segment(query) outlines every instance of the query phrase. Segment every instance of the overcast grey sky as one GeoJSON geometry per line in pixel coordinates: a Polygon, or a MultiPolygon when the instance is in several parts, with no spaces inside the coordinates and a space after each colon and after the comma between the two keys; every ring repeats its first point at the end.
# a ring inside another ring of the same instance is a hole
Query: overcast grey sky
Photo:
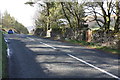
{"type": "Polygon", "coordinates": [[[3,12],[7,10],[9,14],[10,12],[11,16],[15,17],[16,21],[17,20],[25,26],[26,27],[35,25],[34,24],[34,19],[35,11],[38,9],[36,7],[32,7],[28,5],[23,4],[28,1],[30,0],[0,0],[0,9],[1,13],[5,13],[3,12]]]}

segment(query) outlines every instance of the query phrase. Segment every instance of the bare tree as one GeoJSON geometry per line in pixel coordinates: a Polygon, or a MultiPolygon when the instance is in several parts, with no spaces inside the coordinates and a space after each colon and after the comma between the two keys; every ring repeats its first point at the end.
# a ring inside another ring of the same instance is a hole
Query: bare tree
{"type": "Polygon", "coordinates": [[[114,28],[115,32],[118,32],[120,28],[120,1],[117,0],[115,5],[116,7],[116,12],[114,12],[116,15],[115,20],[115,24],[114,28]]]}
{"type": "Polygon", "coordinates": [[[87,3],[87,8],[84,9],[87,9],[88,12],[87,13],[93,14],[94,18],[92,21],[96,21],[99,26],[104,30],[107,32],[109,32],[110,28],[111,24],[110,26],[111,21],[111,17],[115,12],[116,18],[115,24],[114,28],[117,33],[119,30],[118,28],[119,24],[119,16],[120,12],[119,3],[120,2],[116,1],[116,4],[114,0],[110,0],[110,1],[96,2],[91,2],[87,3]],[[100,11],[97,10],[98,8],[99,10],[100,11]],[[106,8],[105,6],[106,4],[106,8]],[[114,11],[115,10],[117,11],[114,11]]]}

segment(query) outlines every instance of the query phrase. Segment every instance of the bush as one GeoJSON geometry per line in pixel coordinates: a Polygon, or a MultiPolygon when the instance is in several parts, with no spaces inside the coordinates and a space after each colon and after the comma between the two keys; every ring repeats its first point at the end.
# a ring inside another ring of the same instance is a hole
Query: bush
{"type": "Polygon", "coordinates": [[[105,46],[116,49],[119,47],[118,41],[120,40],[120,32],[116,33],[113,33],[115,32],[111,30],[110,32],[109,30],[109,34],[106,34],[106,32],[98,30],[94,31],[93,32],[93,40],[92,41],[101,45],[101,46],[105,46]]]}

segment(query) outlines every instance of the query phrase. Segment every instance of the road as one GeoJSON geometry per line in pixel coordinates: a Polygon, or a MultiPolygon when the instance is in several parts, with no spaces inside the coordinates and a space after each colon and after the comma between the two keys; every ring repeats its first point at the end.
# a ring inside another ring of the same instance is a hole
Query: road
{"type": "Polygon", "coordinates": [[[9,47],[8,52],[10,53],[8,54],[9,60],[9,77],[12,78],[111,78],[120,79],[119,71],[118,70],[119,66],[118,61],[119,63],[119,57],[116,55],[111,54],[100,51],[94,49],[90,49],[82,46],[68,43],[57,41],[45,39],[40,38],[33,36],[21,34],[11,34],[13,35],[6,34],[5,37],[9,43],[8,45],[9,47]]]}

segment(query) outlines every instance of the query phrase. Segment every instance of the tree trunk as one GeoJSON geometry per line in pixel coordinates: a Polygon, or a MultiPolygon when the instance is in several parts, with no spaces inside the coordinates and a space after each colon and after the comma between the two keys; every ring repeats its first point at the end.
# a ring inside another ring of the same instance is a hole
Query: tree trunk
{"type": "Polygon", "coordinates": [[[70,28],[72,28],[72,26],[70,20],[67,15],[65,11],[63,2],[61,2],[62,10],[66,19],[68,20],[70,28]]]}
{"type": "Polygon", "coordinates": [[[103,15],[104,21],[104,27],[106,32],[108,33],[108,32],[110,28],[110,17],[111,15],[110,10],[111,2],[109,3],[108,1],[107,5],[108,9],[107,12],[105,11],[104,6],[103,7],[104,2],[100,3],[102,4],[98,3],[98,4],[100,7],[104,16],[103,15]],[[107,15],[107,13],[108,13],[108,14],[107,15]]]}
{"type": "Polygon", "coordinates": [[[115,20],[116,18],[114,29],[115,32],[118,32],[119,31],[120,21],[120,9],[119,4],[120,2],[116,1],[116,16],[115,20]]]}
{"type": "Polygon", "coordinates": [[[50,37],[51,36],[50,31],[51,31],[50,28],[50,20],[49,16],[50,14],[49,10],[50,6],[50,3],[46,3],[47,9],[47,20],[46,33],[46,37],[50,37]]]}
{"type": "Polygon", "coordinates": [[[119,30],[120,18],[117,18],[115,23],[114,30],[115,32],[119,32],[119,30]]]}
{"type": "Polygon", "coordinates": [[[110,14],[107,18],[106,16],[107,19],[105,20],[107,20],[105,26],[105,31],[108,33],[110,29],[110,14]]]}
{"type": "Polygon", "coordinates": [[[120,41],[119,39],[117,46],[118,44],[118,48],[120,51],[120,41]]]}

